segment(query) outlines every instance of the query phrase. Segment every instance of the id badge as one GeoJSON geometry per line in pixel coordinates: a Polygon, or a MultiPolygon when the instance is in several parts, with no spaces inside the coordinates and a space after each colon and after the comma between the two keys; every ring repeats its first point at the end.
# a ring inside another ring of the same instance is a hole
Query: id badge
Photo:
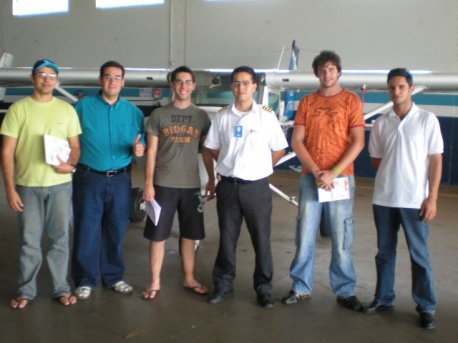
{"type": "Polygon", "coordinates": [[[234,137],[238,138],[242,137],[243,131],[243,126],[239,125],[236,125],[234,128],[234,137]]]}

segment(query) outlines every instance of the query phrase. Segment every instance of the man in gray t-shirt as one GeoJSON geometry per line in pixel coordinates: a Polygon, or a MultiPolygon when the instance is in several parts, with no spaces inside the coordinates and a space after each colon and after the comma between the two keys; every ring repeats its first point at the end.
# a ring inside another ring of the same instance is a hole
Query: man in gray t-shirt
{"type": "Polygon", "coordinates": [[[158,142],[154,174],[154,185],[176,188],[201,188],[200,183],[197,154],[202,136],[206,136],[210,125],[210,120],[208,115],[205,111],[190,103],[186,108],[178,108],[173,101],[172,103],[153,112],[146,124],[146,130],[148,134],[158,137],[158,142]]]}
{"type": "MultiPolygon", "coordinates": [[[[160,276],[165,250],[165,242],[170,235],[175,212],[178,212],[180,236],[180,248],[183,270],[183,287],[201,295],[208,294],[208,288],[200,283],[194,278],[195,240],[202,240],[205,236],[203,221],[203,214],[198,210],[200,202],[201,191],[198,162],[198,151],[208,132],[211,123],[207,113],[191,103],[191,95],[196,86],[194,73],[185,65],[174,70],[171,74],[170,86],[173,92],[173,100],[171,104],[154,111],[146,123],[147,141],[147,148],[145,172],[144,201],[151,202],[154,198],[162,208],[159,221],[156,226],[147,216],[144,232],[144,237],[150,240],[150,247],[149,251],[151,279],[149,285],[142,294],[143,300],[150,300],[156,297],[160,289],[160,276]]],[[[202,155],[209,181],[206,186],[205,193],[210,199],[214,193],[214,181],[213,160],[204,148],[202,155]]]]}

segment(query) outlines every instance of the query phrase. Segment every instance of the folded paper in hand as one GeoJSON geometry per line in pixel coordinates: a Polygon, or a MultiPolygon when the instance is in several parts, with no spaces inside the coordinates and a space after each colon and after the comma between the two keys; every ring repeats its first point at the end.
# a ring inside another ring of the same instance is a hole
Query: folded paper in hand
{"type": "Polygon", "coordinates": [[[152,202],[146,201],[145,204],[145,209],[147,214],[153,223],[157,226],[160,216],[161,211],[161,207],[154,198],[152,202]]]}
{"type": "Polygon", "coordinates": [[[45,155],[46,163],[56,166],[61,164],[60,160],[64,162],[68,162],[69,155],[71,150],[68,143],[67,139],[62,139],[57,137],[45,134],[44,139],[45,155]]]}
{"type": "Polygon", "coordinates": [[[341,200],[350,199],[350,188],[349,181],[348,177],[342,177],[336,178],[333,182],[333,188],[329,191],[318,187],[318,196],[319,202],[325,202],[341,200]]]}

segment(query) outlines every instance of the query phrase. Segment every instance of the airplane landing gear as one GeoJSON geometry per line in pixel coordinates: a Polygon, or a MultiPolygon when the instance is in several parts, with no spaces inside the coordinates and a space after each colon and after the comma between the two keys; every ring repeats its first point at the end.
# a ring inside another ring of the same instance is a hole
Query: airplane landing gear
{"type": "Polygon", "coordinates": [[[138,188],[132,188],[131,193],[131,205],[130,209],[129,218],[130,222],[139,222],[143,220],[145,218],[146,214],[145,203],[143,199],[143,191],[142,189],[137,187],[138,188]]]}

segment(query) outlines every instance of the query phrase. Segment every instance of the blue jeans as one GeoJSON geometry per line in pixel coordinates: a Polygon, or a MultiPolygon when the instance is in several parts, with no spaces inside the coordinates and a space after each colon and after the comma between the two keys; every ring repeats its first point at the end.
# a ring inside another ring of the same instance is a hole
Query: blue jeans
{"type": "Polygon", "coordinates": [[[429,235],[428,225],[419,217],[419,209],[393,208],[377,205],[373,205],[373,210],[377,233],[377,245],[378,251],[375,258],[377,273],[377,280],[375,298],[385,304],[390,305],[394,304],[395,298],[394,286],[395,278],[396,251],[400,226],[402,225],[406,239],[410,256],[412,269],[412,294],[419,313],[429,313],[434,314],[436,302],[433,285],[432,270],[429,257],[427,240],[429,235]]]}
{"type": "Polygon", "coordinates": [[[18,214],[19,226],[21,237],[20,260],[20,270],[18,294],[32,300],[37,294],[36,278],[42,263],[41,239],[44,231],[46,231],[48,240],[48,248],[46,257],[53,282],[53,298],[61,294],[70,292],[70,287],[67,280],[69,253],[69,216],[71,203],[72,187],[70,182],[48,187],[35,187],[17,186],[17,191],[21,198],[24,205],[24,210],[18,214]]]}
{"type": "Polygon", "coordinates": [[[311,294],[312,290],[315,253],[315,244],[322,213],[329,228],[332,245],[332,254],[329,272],[330,284],[333,292],[338,296],[347,297],[355,294],[356,277],[352,259],[352,243],[354,231],[353,213],[354,193],[355,185],[353,176],[349,176],[350,188],[350,199],[322,203],[318,202],[318,194],[314,176],[310,174],[302,174],[300,182],[300,195],[296,234],[296,253],[291,265],[290,274],[293,281],[292,290],[299,294],[311,294]]]}
{"type": "Polygon", "coordinates": [[[78,166],[74,174],[73,187],[74,233],[74,243],[72,265],[72,276],[76,286],[87,286],[92,288],[96,287],[98,277],[100,272],[103,286],[108,287],[123,279],[124,269],[124,262],[122,250],[122,245],[129,214],[131,198],[131,175],[129,170],[112,176],[103,175],[78,166]]]}

